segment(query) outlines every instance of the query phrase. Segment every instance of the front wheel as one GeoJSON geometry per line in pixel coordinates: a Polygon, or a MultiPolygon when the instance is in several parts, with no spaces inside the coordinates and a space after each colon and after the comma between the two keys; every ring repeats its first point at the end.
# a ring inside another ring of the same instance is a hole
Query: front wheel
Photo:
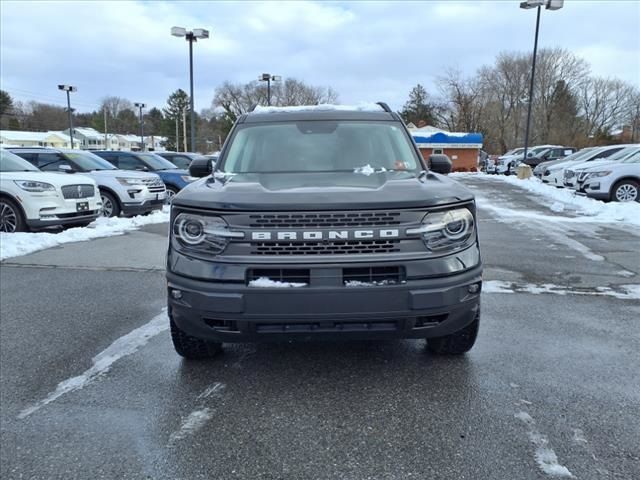
{"type": "Polygon", "coordinates": [[[22,232],[27,230],[25,221],[21,211],[15,202],[7,198],[0,198],[0,232],[11,233],[18,232],[22,232]]]}
{"type": "Polygon", "coordinates": [[[427,339],[427,348],[429,352],[440,355],[460,355],[466,353],[474,346],[477,336],[479,328],[480,313],[479,310],[473,322],[462,329],[449,335],[427,339]]]}
{"type": "Polygon", "coordinates": [[[165,203],[166,205],[170,205],[172,201],[174,196],[178,193],[178,189],[172,186],[167,186],[166,189],[166,196],[165,203]]]}
{"type": "Polygon", "coordinates": [[[629,179],[627,180],[623,180],[619,182],[613,187],[612,192],[611,199],[615,201],[623,202],[640,201],[640,184],[636,181],[629,179]]]}
{"type": "Polygon", "coordinates": [[[101,198],[102,204],[102,210],[101,214],[105,217],[115,217],[119,216],[120,212],[120,207],[118,202],[115,197],[111,193],[104,191],[100,191],[101,198]]]}
{"type": "Polygon", "coordinates": [[[170,327],[171,335],[174,347],[177,353],[181,356],[188,359],[199,360],[208,359],[214,357],[222,351],[222,343],[208,341],[195,337],[189,335],[179,328],[170,316],[170,327]]]}

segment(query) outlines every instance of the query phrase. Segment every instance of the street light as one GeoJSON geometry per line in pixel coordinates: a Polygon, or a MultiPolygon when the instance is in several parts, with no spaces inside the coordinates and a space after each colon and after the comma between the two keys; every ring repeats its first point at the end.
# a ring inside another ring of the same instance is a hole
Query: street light
{"type": "Polygon", "coordinates": [[[139,109],[140,132],[141,142],[141,151],[145,151],[144,136],[143,120],[143,116],[142,112],[143,108],[146,108],[146,104],[142,103],[134,103],[134,106],[139,109]]]}
{"type": "Polygon", "coordinates": [[[190,114],[191,124],[190,128],[191,136],[191,147],[192,151],[195,151],[195,120],[194,97],[193,65],[193,43],[197,41],[197,39],[205,39],[209,38],[209,31],[205,29],[199,28],[193,29],[193,31],[188,31],[183,27],[177,27],[175,26],[171,28],[171,35],[177,37],[185,37],[189,44],[189,58],[190,80],[190,108],[191,112],[190,114]]]}
{"type": "Polygon", "coordinates": [[[67,109],[68,113],[69,127],[69,134],[71,142],[71,148],[74,149],[73,131],[72,116],[72,112],[70,104],[70,92],[76,92],[77,88],[74,86],[59,84],[58,89],[66,92],[68,108],[67,109]]]}
{"type": "Polygon", "coordinates": [[[564,0],[527,0],[520,3],[520,8],[527,9],[537,8],[537,13],[535,34],[533,55],[532,64],[532,70],[530,84],[530,88],[528,100],[528,107],[524,147],[524,159],[526,160],[528,153],[528,147],[531,117],[534,89],[534,82],[536,62],[539,28],[541,8],[544,5],[547,10],[560,10],[563,6],[564,0]]]}
{"type": "Polygon", "coordinates": [[[271,103],[271,91],[270,84],[271,86],[271,81],[279,81],[281,80],[281,76],[277,75],[272,75],[268,73],[263,73],[262,75],[258,77],[259,82],[260,81],[266,81],[267,83],[267,103],[270,107],[271,103]]]}

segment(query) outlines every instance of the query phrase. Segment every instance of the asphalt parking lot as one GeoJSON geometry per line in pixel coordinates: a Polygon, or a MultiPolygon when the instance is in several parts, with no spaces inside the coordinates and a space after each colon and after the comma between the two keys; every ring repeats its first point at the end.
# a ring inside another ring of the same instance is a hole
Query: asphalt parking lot
{"type": "Polygon", "coordinates": [[[572,475],[580,479],[640,479],[640,327],[640,300],[624,297],[629,285],[640,285],[639,231],[619,225],[574,221],[571,211],[557,213],[531,194],[492,179],[460,178],[479,195],[479,228],[486,271],[480,335],[474,350],[462,358],[439,358],[427,354],[422,341],[229,345],[222,357],[206,362],[184,362],[173,351],[164,316],[164,258],[167,224],[151,225],[125,235],[72,244],[6,260],[0,269],[0,476],[4,479],[233,479],[538,479],[572,475]]]}

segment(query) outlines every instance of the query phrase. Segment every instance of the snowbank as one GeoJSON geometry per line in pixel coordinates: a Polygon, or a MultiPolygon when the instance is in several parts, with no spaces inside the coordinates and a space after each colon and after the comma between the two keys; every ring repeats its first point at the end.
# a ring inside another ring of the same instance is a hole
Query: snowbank
{"type": "Polygon", "coordinates": [[[85,241],[97,238],[120,235],[148,224],[165,223],[169,221],[169,210],[166,206],[163,211],[158,211],[146,216],[138,216],[130,218],[99,218],[87,227],[81,227],[73,228],[57,233],[40,232],[32,233],[21,232],[17,233],[0,233],[0,260],[23,255],[67,243],[85,241]]]}
{"type": "Polygon", "coordinates": [[[617,202],[606,202],[575,194],[574,190],[563,188],[557,188],[546,184],[534,177],[523,180],[513,176],[474,174],[461,172],[449,174],[451,176],[461,176],[474,175],[474,178],[490,181],[500,181],[523,189],[547,199],[550,203],[550,209],[555,212],[562,212],[568,206],[573,208],[580,214],[588,216],[590,221],[607,223],[620,222],[640,226],[640,203],[636,202],[621,203],[617,202]]]}

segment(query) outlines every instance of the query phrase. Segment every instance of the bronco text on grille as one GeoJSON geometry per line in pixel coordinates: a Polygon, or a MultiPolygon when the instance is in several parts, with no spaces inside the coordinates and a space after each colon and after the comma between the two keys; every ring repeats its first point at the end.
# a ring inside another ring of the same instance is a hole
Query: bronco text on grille
{"type": "Polygon", "coordinates": [[[477,239],[475,203],[471,191],[445,176],[452,164],[442,154],[425,161],[399,116],[383,104],[373,109],[299,108],[295,111],[274,108],[242,115],[235,124],[212,172],[208,160],[194,160],[190,167],[190,175],[203,178],[182,189],[172,200],[167,270],[170,327],[176,352],[188,358],[207,358],[219,352],[223,342],[349,338],[426,338],[429,352],[461,355],[472,348],[479,328],[482,263],[477,239]]]}

